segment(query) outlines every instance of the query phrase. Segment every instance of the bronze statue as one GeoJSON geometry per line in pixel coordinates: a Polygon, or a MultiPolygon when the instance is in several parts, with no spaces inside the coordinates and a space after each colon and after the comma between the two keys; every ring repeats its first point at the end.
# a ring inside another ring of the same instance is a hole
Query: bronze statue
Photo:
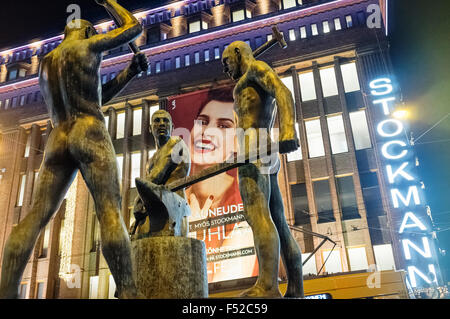
{"type": "MultiPolygon", "coordinates": [[[[257,297],[276,298],[281,296],[278,286],[278,274],[280,247],[283,260],[288,276],[288,285],[285,297],[299,298],[303,297],[303,286],[301,252],[289,229],[284,214],[284,209],[277,178],[280,162],[275,163],[269,174],[263,173],[264,163],[260,160],[239,168],[239,186],[245,209],[244,214],[254,233],[254,239],[259,265],[259,276],[255,285],[242,293],[241,297],[257,297]]],[[[295,128],[295,110],[293,98],[289,90],[282,82],[277,75],[266,63],[256,60],[249,45],[244,42],[237,41],[230,44],[223,53],[222,60],[224,71],[230,78],[237,82],[234,90],[235,108],[238,119],[238,128],[251,131],[247,138],[239,138],[239,146],[242,152],[250,152],[250,146],[252,142],[257,140],[259,136],[266,136],[270,141],[270,131],[274,124],[276,112],[278,113],[280,121],[279,151],[283,154],[295,151],[299,146],[295,128]]]]}
{"type": "Polygon", "coordinates": [[[190,212],[184,189],[180,189],[174,193],[166,191],[164,191],[164,187],[159,187],[156,185],[165,185],[188,176],[190,171],[190,164],[189,151],[184,141],[179,137],[171,137],[173,129],[172,119],[169,113],[163,110],[158,110],[152,115],[151,124],[151,131],[155,139],[157,150],[147,165],[146,169],[147,175],[145,179],[136,179],[136,185],[140,196],[135,199],[134,213],[136,220],[132,230],[132,236],[137,230],[139,235],[150,236],[182,236],[186,237],[188,233],[188,216],[190,212]],[[163,200],[163,204],[159,201],[163,200]],[[163,199],[163,196],[168,197],[163,199]]]}
{"type": "Polygon", "coordinates": [[[101,229],[102,251],[116,283],[120,298],[137,298],[135,282],[133,278],[130,244],[125,225],[121,216],[121,197],[115,153],[100,107],[121,91],[134,76],[148,68],[148,63],[144,54],[135,55],[129,67],[123,70],[116,78],[101,86],[100,71],[103,52],[110,50],[130,42],[140,35],[142,28],[137,19],[114,0],[106,0],[99,3],[116,16],[120,18],[121,26],[105,34],[97,34],[93,24],[84,20],[75,20],[66,27],[64,40],[59,46],[43,58],[40,67],[40,87],[48,108],[54,128],[51,133],[45,148],[45,155],[36,186],[36,195],[31,210],[24,220],[13,229],[5,247],[0,288],[0,298],[16,298],[21,277],[39,234],[59,207],[78,170],[80,170],[93,198],[101,229]]]}

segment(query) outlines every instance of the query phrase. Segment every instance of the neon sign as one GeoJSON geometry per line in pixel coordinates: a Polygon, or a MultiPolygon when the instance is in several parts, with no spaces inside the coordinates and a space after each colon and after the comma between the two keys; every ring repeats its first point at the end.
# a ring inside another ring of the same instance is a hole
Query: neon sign
{"type": "Polygon", "coordinates": [[[384,161],[384,171],[389,189],[390,202],[394,210],[392,227],[396,227],[400,248],[407,272],[409,281],[413,289],[437,282],[437,255],[431,235],[432,231],[430,219],[426,213],[424,196],[421,191],[420,182],[417,178],[414,154],[405,132],[405,123],[391,116],[395,108],[396,97],[394,87],[391,79],[386,77],[374,80],[369,84],[372,102],[376,109],[383,118],[376,126],[376,132],[381,143],[381,154],[384,161]]]}

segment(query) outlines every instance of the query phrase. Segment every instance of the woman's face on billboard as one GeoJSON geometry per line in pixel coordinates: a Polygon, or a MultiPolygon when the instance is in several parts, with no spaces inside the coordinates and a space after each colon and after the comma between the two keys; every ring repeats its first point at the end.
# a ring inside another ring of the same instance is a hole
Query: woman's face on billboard
{"type": "Polygon", "coordinates": [[[212,100],[204,107],[196,119],[191,134],[191,153],[192,163],[200,165],[215,164],[222,163],[235,152],[236,144],[236,124],[233,110],[234,104],[231,102],[223,102],[212,100]]]}

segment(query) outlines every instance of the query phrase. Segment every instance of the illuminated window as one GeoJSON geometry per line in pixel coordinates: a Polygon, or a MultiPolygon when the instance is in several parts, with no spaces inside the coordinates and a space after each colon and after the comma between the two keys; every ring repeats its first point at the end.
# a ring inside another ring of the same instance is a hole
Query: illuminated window
{"type": "Polygon", "coordinates": [[[200,62],[200,52],[195,52],[194,55],[194,62],[195,64],[199,64],[200,62]]]}
{"type": "Polygon", "coordinates": [[[20,185],[18,194],[17,199],[16,205],[17,207],[21,207],[23,204],[24,196],[27,177],[25,174],[21,174],[20,181],[20,185]]]}
{"type": "Polygon", "coordinates": [[[302,182],[301,184],[291,185],[292,202],[294,210],[295,225],[305,225],[310,223],[309,206],[307,195],[306,184],[302,182]]]}
{"type": "Polygon", "coordinates": [[[325,33],[329,33],[330,31],[329,22],[327,21],[323,21],[322,26],[323,24],[323,32],[325,33]]]}
{"type": "Polygon", "coordinates": [[[103,74],[105,75],[102,75],[102,84],[106,84],[108,79],[108,75],[107,74],[103,74]]]}
{"type": "Polygon", "coordinates": [[[122,184],[122,179],[123,173],[122,175],[123,169],[123,155],[120,155],[116,156],[117,163],[118,175],[118,176],[120,184],[122,184]]]}
{"type": "Polygon", "coordinates": [[[207,62],[210,60],[210,53],[209,49],[205,49],[207,50],[204,50],[204,61],[207,62]]]}
{"type": "Polygon", "coordinates": [[[332,67],[328,68],[320,69],[320,75],[322,87],[323,95],[326,99],[326,97],[334,96],[338,95],[338,90],[335,72],[334,67],[332,67]]]}
{"type": "Polygon", "coordinates": [[[109,129],[109,116],[104,116],[105,123],[105,127],[108,132],[109,129]]]}
{"type": "Polygon", "coordinates": [[[152,73],[151,69],[152,71],[151,67],[151,63],[149,63],[148,66],[147,75],[150,75],[152,73]]]}
{"type": "Polygon", "coordinates": [[[28,285],[27,283],[21,283],[19,287],[19,299],[27,299],[27,295],[28,285]]]}
{"type": "Polygon", "coordinates": [[[235,22],[240,21],[245,19],[245,12],[242,8],[241,10],[237,10],[232,12],[232,22],[235,22]]]}
{"type": "Polygon", "coordinates": [[[342,115],[333,116],[327,117],[327,120],[330,140],[331,144],[332,154],[336,154],[348,152],[348,148],[342,115]]]}
{"type": "Polygon", "coordinates": [[[377,267],[378,272],[379,271],[392,270],[396,270],[392,247],[391,244],[385,244],[383,245],[374,245],[373,248],[377,267]]]}
{"type": "Polygon", "coordinates": [[[151,119],[154,113],[159,110],[159,105],[154,105],[150,107],[150,113],[149,111],[150,115],[148,116],[150,116],[149,120],[151,124],[151,119]]]}
{"type": "Polygon", "coordinates": [[[189,23],[188,30],[189,33],[193,33],[197,32],[201,30],[201,24],[200,20],[199,20],[189,23]]]}
{"type": "Polygon", "coordinates": [[[219,47],[215,47],[214,50],[214,58],[217,59],[215,60],[220,59],[220,49],[219,47]]]}
{"type": "Polygon", "coordinates": [[[99,276],[93,276],[89,277],[89,299],[98,299],[98,290],[99,276]]]}
{"type": "Polygon", "coordinates": [[[291,8],[297,6],[296,0],[283,0],[283,8],[286,9],[291,8]]]}
{"type": "Polygon", "coordinates": [[[324,268],[327,273],[329,274],[338,273],[342,272],[342,268],[340,252],[338,250],[335,250],[331,251],[323,251],[322,254],[323,259],[322,259],[325,264],[324,268]]]}
{"type": "Polygon", "coordinates": [[[181,67],[181,60],[179,56],[175,58],[175,68],[177,69],[181,67]]]}
{"type": "Polygon", "coordinates": [[[109,278],[108,296],[108,299],[118,299],[114,297],[116,289],[116,285],[113,277],[110,273],[109,278]]]}
{"type": "Polygon", "coordinates": [[[164,70],[165,72],[170,71],[172,67],[171,60],[172,59],[166,59],[164,62],[164,70]]]}
{"type": "Polygon", "coordinates": [[[6,111],[9,107],[10,103],[10,99],[9,98],[5,100],[4,110],[5,109],[6,111]]]}
{"type": "Polygon", "coordinates": [[[273,37],[273,35],[272,34],[268,34],[266,38],[268,43],[270,41],[271,41],[273,37]]]}
{"type": "Polygon", "coordinates": [[[353,26],[352,16],[351,15],[347,15],[345,18],[346,20],[346,24],[347,28],[349,28],[353,26]]]}
{"type": "Polygon", "coordinates": [[[155,69],[155,73],[160,73],[161,71],[161,62],[157,61],[159,62],[156,62],[155,69]]]}
{"type": "Polygon", "coordinates": [[[203,30],[207,30],[209,26],[207,22],[206,21],[202,21],[202,26],[203,30]]]}
{"type": "Polygon", "coordinates": [[[133,110],[133,136],[140,135],[141,135],[142,121],[142,108],[133,110]]]}
{"type": "Polygon", "coordinates": [[[149,150],[148,154],[148,158],[150,159],[155,155],[156,151],[156,149],[152,149],[154,150],[149,150]]]}
{"type": "Polygon", "coordinates": [[[360,150],[370,148],[372,147],[369,130],[367,122],[365,110],[354,112],[349,113],[351,124],[354,142],[355,142],[355,149],[360,150]]]}
{"type": "Polygon", "coordinates": [[[317,24],[312,24],[311,27],[312,34],[313,36],[317,36],[319,34],[318,31],[317,24]]]}
{"type": "Polygon", "coordinates": [[[336,179],[337,190],[338,192],[338,196],[342,213],[343,220],[357,219],[360,218],[358,211],[357,203],[356,198],[354,186],[353,176],[343,176],[345,177],[340,177],[336,179]]]}
{"type": "Polygon", "coordinates": [[[314,195],[316,206],[318,218],[318,223],[327,223],[335,221],[332,204],[329,180],[325,179],[326,180],[314,181],[313,183],[314,195]]]}
{"type": "Polygon", "coordinates": [[[353,271],[365,270],[369,268],[367,260],[367,256],[365,247],[357,247],[355,248],[349,248],[347,249],[350,265],[350,270],[353,271]]]}
{"type": "Polygon", "coordinates": [[[340,18],[335,18],[334,20],[335,30],[337,31],[342,29],[340,18]]]}
{"type": "Polygon", "coordinates": [[[303,73],[299,74],[300,87],[302,100],[304,102],[317,99],[315,87],[314,76],[312,70],[311,72],[303,73]]]}
{"type": "Polygon", "coordinates": [[[252,18],[252,14],[250,10],[246,10],[247,19],[248,19],[252,18]]]}
{"type": "Polygon", "coordinates": [[[135,179],[140,177],[141,173],[141,153],[139,152],[140,153],[135,153],[131,154],[131,173],[130,188],[132,188],[136,187],[135,180],[135,179]]]}
{"type": "Polygon", "coordinates": [[[45,298],[44,294],[44,290],[45,284],[44,282],[39,282],[37,283],[36,294],[36,299],[43,299],[45,298]]]}
{"type": "MultiPolygon", "coordinates": [[[[300,145],[299,148],[295,151],[287,154],[287,161],[290,162],[295,161],[302,160],[302,151],[300,145]]],[[[297,134],[297,136],[300,137],[299,124],[297,123],[296,122],[295,127],[297,134]]]]}
{"type": "Polygon", "coordinates": [[[321,127],[320,120],[316,119],[317,120],[311,120],[305,122],[309,152],[310,158],[314,158],[324,156],[325,152],[323,143],[321,127]]]}
{"type": "Polygon", "coordinates": [[[18,102],[18,97],[14,97],[12,98],[12,102],[11,104],[12,108],[16,107],[18,102]]]}
{"type": "Polygon", "coordinates": [[[26,96],[24,95],[23,94],[20,98],[20,100],[19,105],[22,106],[25,104],[25,100],[26,96]]]}
{"type": "Polygon", "coordinates": [[[40,258],[46,258],[47,256],[49,244],[50,238],[50,224],[47,224],[44,231],[44,237],[42,243],[41,251],[39,257],[40,258]]]}
{"type": "Polygon", "coordinates": [[[166,32],[162,32],[161,35],[161,40],[166,40],[167,38],[167,33],[166,32]]]}
{"type": "Polygon", "coordinates": [[[294,29],[290,29],[289,32],[289,40],[291,41],[295,41],[296,39],[295,31],[294,29]]]}
{"type": "Polygon", "coordinates": [[[187,54],[185,56],[185,65],[186,67],[190,65],[190,56],[191,55],[187,54]]]}
{"type": "MultiPolygon", "coordinates": [[[[302,272],[304,276],[311,275],[317,275],[317,270],[315,256],[312,256],[304,266],[303,264],[302,271],[302,272]]],[[[302,261],[304,261],[309,257],[310,253],[304,253],[306,254],[302,254],[302,261]]]]}
{"type": "Polygon", "coordinates": [[[341,65],[341,69],[343,80],[344,85],[345,93],[348,93],[356,91],[360,91],[360,87],[356,65],[355,61],[351,63],[341,65]]]}
{"type": "Polygon", "coordinates": [[[16,79],[18,74],[18,70],[16,69],[12,70],[9,73],[8,80],[14,80],[16,79]]]}
{"type": "Polygon", "coordinates": [[[27,138],[24,154],[24,158],[25,158],[29,157],[30,153],[31,141],[31,133],[28,133],[27,138]]]}
{"type": "Polygon", "coordinates": [[[125,112],[122,112],[117,114],[117,126],[116,135],[116,139],[121,139],[125,137],[125,119],[126,115],[125,112]]]}

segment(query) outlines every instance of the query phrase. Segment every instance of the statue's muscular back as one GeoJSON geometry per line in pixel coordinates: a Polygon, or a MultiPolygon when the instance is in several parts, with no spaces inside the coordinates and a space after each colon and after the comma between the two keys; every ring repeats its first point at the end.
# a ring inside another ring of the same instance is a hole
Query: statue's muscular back
{"type": "Polygon", "coordinates": [[[40,87],[54,125],[73,119],[76,115],[92,115],[102,120],[103,118],[100,108],[101,102],[101,87],[99,71],[102,57],[101,53],[93,52],[90,48],[90,41],[81,39],[76,39],[72,40],[65,40],[53,51],[43,58],[40,69],[40,87]]]}
{"type": "Polygon", "coordinates": [[[274,98],[270,95],[254,80],[263,70],[267,70],[268,66],[263,62],[259,61],[255,61],[244,75],[240,79],[235,87],[234,94],[235,104],[235,108],[238,118],[238,127],[245,130],[251,128],[257,129],[262,128],[269,130],[273,127],[276,114],[274,98]]]}

